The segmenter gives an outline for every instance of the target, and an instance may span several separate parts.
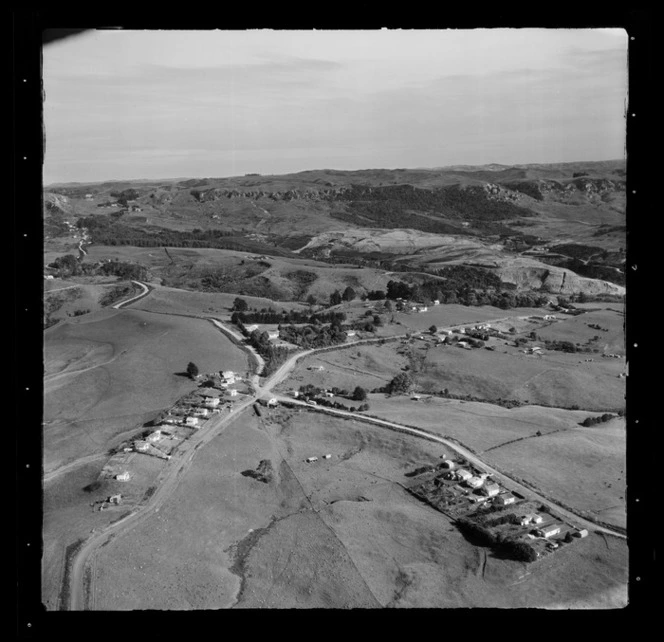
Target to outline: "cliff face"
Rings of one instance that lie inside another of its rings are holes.
[[[516,284],[519,289],[531,289],[536,290],[543,288],[550,293],[566,295],[584,293],[590,295],[596,295],[607,294],[623,296],[626,288],[607,281],[582,277],[567,269],[542,264],[534,261],[526,263],[519,261],[512,261],[497,268],[496,272],[503,282]]]

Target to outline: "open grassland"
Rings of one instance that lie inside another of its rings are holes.
[[[232,313],[233,304],[238,295],[234,294],[203,292],[196,292],[161,286],[156,286],[150,295],[132,305],[132,309],[171,314],[182,314],[196,316],[211,316],[229,320]],[[242,296],[250,308],[272,308],[278,310],[305,310],[307,306],[296,303],[281,303],[263,298]]]
[[[419,401],[412,401],[406,396],[387,397],[382,394],[371,394],[368,399],[370,409],[367,414],[399,423],[422,428],[443,436],[448,436],[475,451],[480,453],[517,439],[536,438],[538,432],[545,434],[574,428],[590,413],[534,406],[526,406],[509,409],[492,404],[424,397]]]
[[[589,356],[584,353],[569,354],[561,352],[548,351],[543,356],[529,355],[501,340],[493,339],[487,344],[495,347],[494,352],[481,348],[468,350],[453,346],[435,346],[432,341],[413,340],[405,345],[400,341],[378,344],[352,346],[303,358],[279,388],[281,392],[308,383],[321,388],[335,387],[352,390],[358,385],[370,390],[385,386],[393,377],[407,368],[414,382],[414,389],[424,393],[439,393],[446,389],[453,395],[470,395],[487,401],[516,400],[524,403],[599,411],[617,411],[625,406],[625,379],[618,377],[626,365],[619,359],[606,359],[597,354],[592,355],[593,361],[585,361]],[[532,326],[523,321],[524,329]]]
[[[542,340],[570,341],[583,344],[595,336],[599,336],[599,340],[595,343],[595,347],[599,348],[600,352],[605,353],[625,354],[624,315],[614,311],[624,307],[624,304],[600,303],[596,304],[586,304],[590,310],[581,315],[564,319],[564,320],[537,331],[537,333]],[[608,331],[589,328],[588,324],[598,325]]]
[[[487,460],[504,470],[525,479],[555,498],[574,508],[592,513],[601,521],[626,527],[626,504],[625,500],[626,484],[626,433],[623,419],[615,419],[609,422],[588,428],[576,426],[572,429],[504,445],[496,448],[486,454]]]
[[[184,373],[188,362],[193,361],[202,373],[227,369],[242,373],[248,370],[247,356],[207,321],[129,310],[106,310],[57,326],[45,333],[44,434],[45,470],[50,470],[80,457],[106,450],[124,433],[138,427],[159,411],[170,406],[181,396],[196,386]]]
[[[541,563],[529,565],[496,558],[489,550],[471,545],[445,516],[411,497],[402,486],[407,472],[420,465],[434,463],[447,453],[445,447],[358,423],[302,411],[293,413],[280,409],[265,412],[261,419],[247,413],[237,420],[198,454],[173,497],[149,520],[113,540],[98,552],[95,606],[100,610],[241,608],[502,607],[619,607],[626,602],[627,548],[623,541],[591,535]],[[240,473],[255,468],[261,459],[270,459],[276,474],[265,484]],[[331,459],[306,464],[305,457],[330,453]]]
[[[125,513],[131,503],[139,500],[145,490],[154,479],[163,464],[155,458],[143,456],[132,469],[135,474],[130,484],[109,480],[102,483],[96,489],[86,492],[83,488],[96,481],[106,460],[101,458],[93,462],[76,467],[44,485],[43,506],[43,526],[42,535],[44,548],[42,568],[42,601],[48,610],[57,609],[66,555],[66,548],[81,538],[87,538],[91,529],[104,527]],[[93,510],[90,504],[105,499],[113,493],[122,493],[124,504],[102,512]]]

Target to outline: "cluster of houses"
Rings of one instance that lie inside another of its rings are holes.
[[[308,457],[305,461],[307,463],[313,463],[319,460],[319,457],[315,456],[310,456],[312,457]],[[322,459],[331,459],[332,455],[330,454],[326,454],[322,456]]]
[[[498,483],[490,480],[490,474],[484,473],[476,474],[465,468],[457,468],[454,462],[450,460],[444,460],[442,467],[447,469],[446,478],[452,480],[457,481],[472,491],[478,491],[479,494],[474,494],[469,497],[469,501],[473,503],[486,502],[490,500],[492,504],[500,506],[505,506],[516,502],[516,497],[511,493],[502,489]]]

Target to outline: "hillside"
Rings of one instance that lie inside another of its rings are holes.
[[[428,169],[311,170],[280,176],[247,175],[242,177],[123,181],[49,186],[44,198],[45,251],[50,260],[65,253],[75,254],[82,236],[75,225],[88,231],[93,246],[204,248],[244,252],[299,261],[309,258],[335,265],[342,263],[384,270],[434,272],[447,265],[470,265],[496,273],[505,284],[563,294],[620,294],[624,293],[625,203],[625,164],[622,160],[555,164],[462,166]],[[272,272],[244,275],[253,281],[246,294],[276,298],[298,298],[304,289],[287,283],[289,276]],[[178,276],[165,274],[168,285],[186,286]],[[315,293],[321,296],[344,283],[341,279]],[[197,289],[200,276],[187,286]]]

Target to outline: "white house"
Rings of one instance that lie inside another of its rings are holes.
[[[226,380],[234,379],[236,374],[232,371],[223,371],[221,374],[222,378]]]
[[[532,514],[526,514],[521,517],[521,525],[527,525],[531,523],[539,524],[543,521],[543,517],[539,515],[530,513]]]
[[[315,457],[310,457],[306,459],[307,464],[308,463],[312,463],[318,461],[318,457],[313,456]]]
[[[347,337],[352,337],[356,336],[356,331],[352,330],[348,330],[346,333]]]
[[[490,482],[485,484],[482,490],[483,494],[489,497],[494,497],[500,493],[500,488],[498,484],[494,482]]]
[[[538,533],[541,537],[548,538],[560,533],[562,528],[561,524],[556,523],[552,523],[545,526],[541,526],[538,530]]]
[[[484,481],[481,477],[473,476],[472,476],[466,480],[466,484],[470,487],[475,489],[479,488],[483,485]]]
[[[186,418],[185,423],[187,426],[194,427],[198,427],[199,423],[199,419],[196,417],[189,416],[187,417]]]
[[[422,312],[426,312],[428,311],[428,307],[424,306],[425,307],[421,307],[419,311]]]
[[[465,481],[473,477],[472,473],[466,469],[461,468],[456,471],[456,477],[462,481]]]
[[[421,395],[417,394],[412,394],[410,398],[411,400],[418,401],[421,399]]]
[[[275,331],[268,331],[268,338],[271,340],[275,340],[279,338],[279,331],[277,330],[273,330]]]
[[[510,504],[515,503],[516,499],[515,496],[510,493],[503,493],[494,498],[494,504],[505,506]]]
[[[274,407],[278,406],[278,400],[275,398],[270,398],[267,403],[267,406],[270,407]]]
[[[444,460],[441,465],[443,467],[449,469],[447,470],[451,470],[455,468],[455,463],[451,460],[447,459],[449,460]]]
[[[436,306],[440,305],[440,301],[438,300],[434,300],[433,303],[434,306]]]
[[[245,326],[246,331],[250,333],[256,330],[258,330],[258,325],[256,324],[250,324],[252,325]]]
[[[128,471],[124,471],[124,472],[115,476],[115,480],[126,482],[124,481],[129,481],[129,480],[131,476],[129,472]]]
[[[204,403],[207,407],[214,408],[218,406],[220,402],[220,398],[218,397],[212,397],[207,399]]]
[[[329,459],[333,456],[331,454],[327,454],[322,457],[325,459]]]
[[[580,529],[576,531],[573,534],[575,537],[584,538],[588,536],[588,530],[584,529]]]
[[[149,443],[145,441],[136,441],[134,444],[135,449],[138,451],[143,452],[147,451],[149,447]]]
[[[237,389],[231,389],[230,388],[229,393],[231,397],[235,397],[239,394],[238,393]]]
[[[147,441],[150,442],[155,442],[159,441],[162,437],[162,435],[161,430],[156,430],[147,437]]]
[[[197,408],[194,412],[195,415],[199,417],[208,417],[210,411],[206,408]]]

